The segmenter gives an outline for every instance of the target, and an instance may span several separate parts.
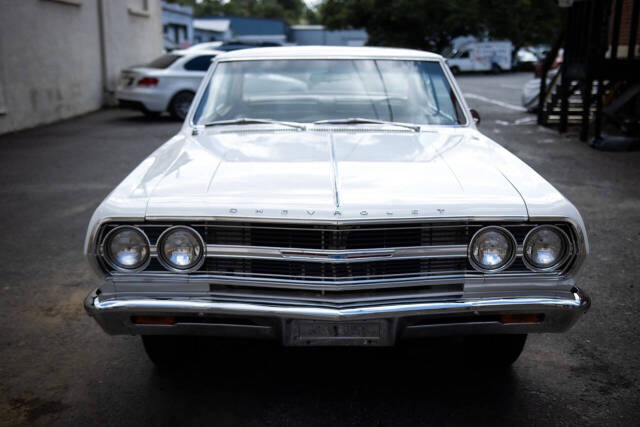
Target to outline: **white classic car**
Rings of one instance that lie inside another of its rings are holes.
[[[340,345],[385,346],[436,335],[462,335],[477,343],[477,358],[509,365],[519,356],[528,333],[566,331],[588,308],[591,300],[575,285],[575,276],[589,250],[584,225],[577,209],[540,175],[499,145],[480,133],[442,56],[419,51],[381,48],[284,47],[242,50],[217,56],[197,93],[181,131],[141,163],[98,207],[90,222],[86,239],[86,256],[102,283],[85,299],[85,307],[107,333],[141,335],[150,358],[158,364],[173,363],[182,352],[174,345],[177,336],[194,335],[272,339],[288,346]]]

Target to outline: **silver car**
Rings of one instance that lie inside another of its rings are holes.
[[[176,51],[163,55],[147,64],[126,69],[121,72],[116,94],[119,103],[122,107],[138,109],[148,116],[156,116],[166,111],[179,120],[184,120],[194,96],[213,59],[221,52],[214,50],[203,49],[197,50],[191,50]]]

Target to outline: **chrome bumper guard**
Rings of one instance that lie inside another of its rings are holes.
[[[560,295],[540,297],[466,298],[450,301],[433,301],[405,304],[393,304],[345,308],[340,308],[210,301],[204,298],[129,298],[101,299],[98,289],[85,298],[85,309],[109,334],[208,335],[230,337],[281,339],[286,341],[287,331],[291,322],[308,321],[338,322],[360,322],[370,320],[385,320],[390,326],[390,338],[385,345],[393,344],[397,338],[414,338],[437,335],[454,335],[553,332],[562,332],[570,328],[590,307],[590,298],[576,287]],[[132,316],[175,316],[175,323],[166,325],[158,324],[139,324],[132,321]],[[529,323],[521,322],[510,323],[501,321],[499,315],[540,315],[541,320]]]

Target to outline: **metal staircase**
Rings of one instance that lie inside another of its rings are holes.
[[[541,124],[545,126],[559,125],[561,121],[562,106],[561,87],[559,80],[560,72],[550,80],[542,107],[542,119]],[[567,115],[567,125],[581,124],[585,111],[584,95],[580,87],[580,81],[572,81],[570,85],[568,100]],[[596,81],[593,85],[590,96],[591,100],[587,115],[590,122],[595,119],[596,109],[595,104],[593,101],[597,95],[597,88],[598,82]]]
[[[638,27],[640,19],[640,0],[575,0],[566,11],[564,30],[554,44],[543,64],[538,103],[538,124],[556,127],[560,133],[565,133],[570,125],[580,125],[580,140],[590,142],[593,147],[601,148],[603,139],[603,126],[607,132],[606,138],[622,136],[632,138],[639,135],[633,135],[640,124],[639,114],[635,100],[640,94],[640,55],[635,54],[638,49]],[[562,64],[559,70],[551,72],[551,66],[561,47],[564,51]],[[626,54],[620,55],[620,47],[626,46]]]

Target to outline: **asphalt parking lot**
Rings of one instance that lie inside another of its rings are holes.
[[[129,171],[179,129],[179,124],[164,118],[150,120],[132,111],[106,110],[40,128],[0,136],[0,424],[209,425],[391,425],[457,424],[582,425],[636,425],[640,414],[640,328],[637,318],[640,295],[638,266],[640,262],[640,152],[598,152],[586,146],[572,134],[565,136],[535,125],[535,117],[519,109],[520,89],[531,74],[462,76],[458,79],[471,107],[482,115],[481,130],[524,160],[556,186],[579,208],[587,225],[592,251],[578,282],[593,298],[592,310],[568,333],[530,336],[523,354],[510,371],[499,373],[470,368],[448,360],[446,344],[435,340],[428,351],[290,351],[258,346],[204,355],[207,361],[170,374],[157,371],[147,359],[138,337],[107,336],[84,312],[82,300],[96,284],[82,255],[83,238],[92,210]]]

